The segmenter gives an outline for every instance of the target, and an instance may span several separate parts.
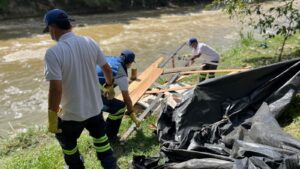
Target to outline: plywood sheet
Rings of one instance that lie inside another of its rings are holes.
[[[162,57],[158,59],[152,64],[142,73],[138,76],[137,80],[133,81],[129,86],[129,94],[132,100],[133,105],[137,102],[146,91],[159,77],[163,72],[163,70],[162,68],[158,68],[158,66],[161,62],[163,59]],[[121,94],[117,96],[117,99],[123,100],[122,94]]]

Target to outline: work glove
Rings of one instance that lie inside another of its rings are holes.
[[[140,127],[141,122],[136,116],[136,114],[134,110],[130,111],[127,110],[125,113],[125,115],[128,115],[135,124],[137,128]]]
[[[48,131],[55,134],[57,133],[61,133],[63,131],[60,129],[58,129],[58,119],[57,112],[50,110],[48,110]]]
[[[112,85],[110,85],[104,84],[103,89],[103,94],[108,100],[112,100],[115,96],[114,86]]]

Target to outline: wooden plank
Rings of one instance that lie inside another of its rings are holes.
[[[131,98],[133,105],[137,103],[137,102],[151,85],[158,79],[161,74],[162,74],[163,70],[162,68],[158,68],[158,66],[161,62],[164,59],[161,57],[158,59],[146,69],[143,73],[138,76],[137,80],[133,81],[132,82],[129,86],[129,94]],[[123,100],[122,94],[120,94],[115,98],[122,100]]]
[[[236,74],[234,73],[239,73],[239,71],[233,71],[229,73],[226,75]]]
[[[174,71],[170,69],[169,70],[167,69],[162,73],[165,74],[176,73],[180,72],[182,74],[188,74],[203,73],[208,73],[212,72],[219,73],[234,72],[240,72],[250,70],[248,69],[225,69],[209,70],[198,70],[194,71],[178,70],[174,70]]]
[[[148,94],[154,94],[166,92],[180,90],[190,89],[196,87],[194,86],[184,86],[182,87],[176,87],[167,89],[157,90],[146,91],[145,93]]]

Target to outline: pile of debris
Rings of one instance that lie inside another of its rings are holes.
[[[165,66],[173,57],[171,57],[164,59],[161,57],[152,64],[133,81],[129,84],[129,92],[133,105],[138,104],[144,108],[144,110],[138,118],[142,120],[152,112],[158,110],[163,100],[167,100],[168,105],[174,108],[181,103],[184,98],[189,97],[188,93],[192,92],[196,85],[190,85],[183,83],[179,83],[178,80],[186,75],[197,74],[202,73],[217,72],[233,74],[244,71],[249,69],[236,69],[214,70],[200,70],[203,68],[200,66],[189,66],[188,68],[185,63],[185,67],[178,67],[168,68],[164,68]],[[136,124],[132,124],[132,126],[122,135],[121,141],[125,141],[136,128]],[[156,83],[157,79],[162,76],[168,76],[169,80],[164,84],[160,84]],[[120,94],[116,99],[122,100],[122,95]],[[148,90],[151,88],[152,86],[152,90]]]
[[[300,168],[300,142],[282,131],[277,121],[298,91],[300,86],[300,59],[278,63],[263,67],[205,81],[198,84],[194,90],[186,93],[186,97],[182,97],[178,104],[165,104],[158,120],[157,127],[158,138],[161,146],[161,152],[159,157],[152,158],[140,156],[134,157],[133,162],[133,166],[138,169],[159,168],[171,168],[175,169],[179,168],[200,169],[204,168],[233,169],[296,169]]]

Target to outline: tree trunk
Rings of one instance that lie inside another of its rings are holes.
[[[280,62],[282,60],[282,56],[286,42],[289,36],[285,36],[282,44],[278,58],[278,62]]]

